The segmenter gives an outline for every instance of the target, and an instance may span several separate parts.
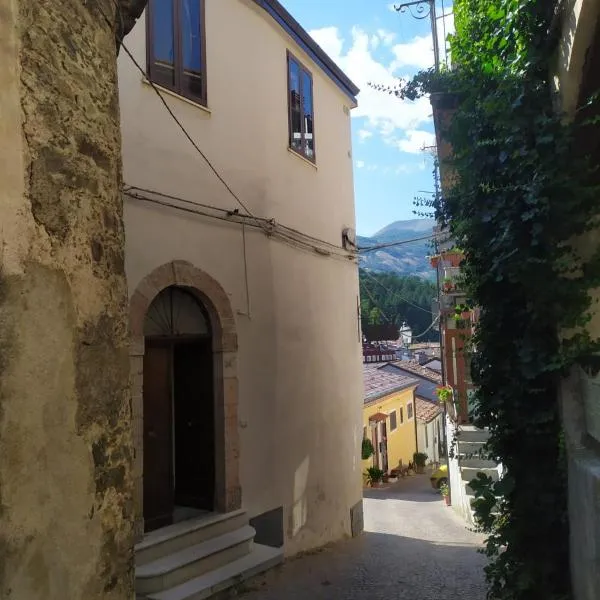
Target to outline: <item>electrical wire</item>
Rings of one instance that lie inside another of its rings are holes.
[[[269,236],[274,236],[283,241],[290,241],[291,245],[304,247],[320,255],[327,256],[330,252],[314,246],[307,248],[311,242],[324,245],[335,252],[341,251],[346,252],[345,257],[351,259],[352,255],[342,247],[310,235],[288,226],[278,224],[275,220],[256,217],[221,175],[207,156],[198,145],[178,118],[171,109],[158,86],[152,80],[147,81],[157,95],[170,116],[189,142],[200,155],[210,169],[230,194],[246,213],[261,228],[266,230]],[[192,204],[212,210],[228,214],[232,212],[215,207],[171,196],[142,188],[132,187],[128,189],[135,189],[148,193],[152,193],[188,204]],[[133,55],[125,43],[122,35],[116,34],[122,48],[142,76],[146,77],[146,72]],[[423,239],[431,239],[432,236],[408,240],[361,249],[366,252],[380,248],[389,247]],[[114,26],[97,1],[96,6],[109,26],[114,30]],[[120,6],[117,0],[113,0],[122,24],[123,18]],[[299,236],[300,240],[293,236]],[[278,227],[281,231],[276,230]]]
[[[246,301],[247,307],[246,316],[251,320],[251,311],[250,292],[249,288],[248,267],[247,255],[246,232],[246,225],[242,223],[241,227],[242,231],[242,240],[243,258],[245,279],[245,283]]]
[[[426,236],[419,237],[406,240],[401,240],[394,242],[389,242],[376,245],[372,246],[358,247],[359,253],[365,253],[376,250],[403,245],[420,241],[431,240],[441,236],[439,233],[434,233]]]
[[[397,297],[402,301],[410,305],[431,315],[433,315],[432,311],[426,309],[402,297],[396,292],[392,291],[383,284],[376,278],[371,275],[367,270],[361,270],[366,276],[379,285],[386,291],[390,294]]]
[[[186,201],[190,206],[183,206],[174,202],[158,198],[154,198],[137,193],[134,188],[126,188],[123,193],[130,198],[144,202],[151,203],[166,207],[175,209],[180,211],[234,224],[241,224],[259,230],[270,239],[276,240],[296,248],[313,254],[340,259],[345,261],[352,260],[356,260],[356,256],[347,252],[340,248],[338,253],[332,250],[324,250],[304,241],[294,239],[274,229],[266,229],[257,224],[254,219],[241,214],[230,211],[223,211],[223,209],[214,209],[222,214],[214,214],[201,209],[201,206],[193,206],[197,203]],[[176,197],[169,197],[178,200]]]
[[[148,78],[148,82],[175,123],[190,143],[202,158],[213,173],[230,194],[249,216],[255,217],[247,206],[233,190],[199,146],[189,133],[170,107],[164,96],[156,84]],[[146,72],[125,44],[122,36],[117,36],[122,48],[143,77],[146,77]],[[103,16],[110,22],[103,12]],[[120,8],[117,4],[117,6],[120,13]],[[102,8],[98,9],[102,12]]]
[[[440,319],[440,315],[438,314],[432,322],[430,326],[422,332],[420,334],[414,335],[411,336],[411,339],[417,339],[422,337],[431,330]]]
[[[269,219],[258,217],[249,217],[240,213],[236,210],[225,209],[195,201],[190,200],[155,190],[129,185],[124,185],[124,193],[140,199],[143,194],[149,194],[172,200],[193,206],[208,209],[220,213],[224,216],[223,220],[228,220],[236,222],[243,222],[246,218],[246,224],[250,226],[256,226],[258,222],[262,222],[264,226],[260,228],[270,236],[276,235],[282,238],[308,245],[313,243],[322,245],[333,251],[340,253],[345,257],[350,258],[354,257],[355,253],[347,250],[342,247],[301,232],[288,226],[279,223],[273,219]],[[200,212],[198,212],[207,216],[215,216]],[[317,253],[318,249],[311,246]],[[327,251],[320,253],[325,254]]]
[[[388,323],[390,325],[394,325],[391,321],[385,314],[383,310],[377,303],[370,291],[365,285],[365,290],[370,299],[374,305],[380,312],[383,317]]]

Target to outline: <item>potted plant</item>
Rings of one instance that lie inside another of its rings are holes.
[[[374,467],[369,467],[366,471],[366,478],[367,484],[371,487],[380,487],[383,480],[384,472],[382,469],[372,466]]]
[[[441,403],[445,403],[451,400],[452,396],[452,388],[449,386],[440,386],[436,388],[435,392],[438,398]]]
[[[415,465],[415,469],[417,474],[423,474],[428,456],[427,454],[420,452],[415,452],[413,455],[413,461]]]
[[[447,277],[445,277],[443,281],[442,287],[444,292],[448,293],[452,292],[454,288],[454,284],[451,278]]]
[[[362,460],[367,460],[373,456],[374,452],[374,448],[371,440],[367,438],[363,438],[362,443],[361,452]]]
[[[449,488],[447,483],[443,483],[440,487],[440,492],[445,501],[446,505],[449,506],[450,504]]]

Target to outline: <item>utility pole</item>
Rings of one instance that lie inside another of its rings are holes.
[[[437,28],[436,0],[414,0],[414,1],[403,3],[398,5],[394,5],[394,9],[400,13],[409,12],[414,19],[421,20],[430,18],[433,42],[434,62],[435,71],[439,72],[440,63],[439,44]]]

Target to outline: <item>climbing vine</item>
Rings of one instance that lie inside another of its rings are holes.
[[[579,118],[569,123],[555,108],[551,85],[552,59],[556,37],[554,3],[531,0],[455,0],[456,33],[450,41],[454,70],[440,73],[423,72],[394,91],[399,97],[414,98],[427,92],[451,118],[437,122],[453,151],[440,167],[445,183],[443,197],[431,201],[436,217],[450,228],[451,234],[464,251],[463,274],[469,297],[482,309],[473,344],[471,374],[476,388],[476,424],[490,428],[488,451],[507,470],[499,483],[482,476],[472,483],[477,495],[475,508],[479,525],[486,534],[488,597],[495,600],[565,600],[571,597],[566,489],[566,470],[558,395],[561,379],[576,363],[589,368],[600,345],[586,333],[591,311],[590,291],[600,285],[600,252],[582,254],[577,243],[599,225],[597,173],[588,157],[578,151],[582,133],[590,135],[598,119]]]

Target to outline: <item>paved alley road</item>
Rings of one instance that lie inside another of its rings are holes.
[[[251,590],[243,596],[245,600],[438,600],[443,597],[461,600],[485,600],[485,591],[483,569],[485,557],[475,551],[482,541],[482,537],[467,530],[465,523],[442,500],[430,487],[426,476],[416,476],[405,479],[385,490],[368,491],[364,500],[365,520],[365,534],[359,538],[338,544],[330,548],[286,563],[283,567],[252,583]]]

